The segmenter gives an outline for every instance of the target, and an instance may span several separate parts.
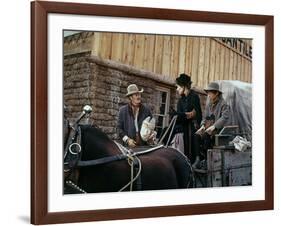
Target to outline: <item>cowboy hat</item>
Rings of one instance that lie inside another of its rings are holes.
[[[144,90],[143,89],[139,90],[136,84],[130,84],[127,88],[127,94],[126,95],[127,97],[136,93],[142,93]]]
[[[213,91],[218,91],[219,93],[223,93],[222,92],[219,87],[219,84],[215,82],[211,82],[207,87],[208,88],[203,89],[206,91],[204,92]]]
[[[181,86],[187,86],[191,84],[192,83],[191,78],[191,77],[186,74],[182,73],[177,79],[176,77],[176,84],[180,85]]]

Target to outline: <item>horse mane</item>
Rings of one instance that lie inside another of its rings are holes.
[[[85,131],[89,132],[94,133],[94,135],[98,137],[98,138],[109,142],[112,141],[107,134],[102,131],[101,129],[94,125],[80,125],[80,126],[82,130],[82,131],[87,132]]]
[[[80,125],[82,138],[82,143],[83,147],[86,143],[91,143],[92,148],[93,147],[95,147],[96,150],[94,151],[103,151],[105,155],[115,154],[117,153],[115,153],[118,148],[114,141],[110,139],[108,135],[99,128],[95,126],[91,125]]]

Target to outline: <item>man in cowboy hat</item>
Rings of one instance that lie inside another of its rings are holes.
[[[182,73],[184,74],[180,74],[178,78],[176,78],[176,88],[177,92],[180,96],[177,105],[177,110],[174,114],[178,116],[174,132],[175,136],[172,142],[172,146],[173,146],[183,152],[192,162],[196,159],[192,150],[195,130],[199,128],[196,126],[201,124],[202,114],[199,96],[191,88],[192,83],[191,79],[189,75]],[[183,145],[179,145],[179,147],[174,146],[177,143],[183,143]]]
[[[129,98],[129,103],[119,109],[118,126],[119,136],[125,144],[131,148],[140,145],[145,145],[146,143],[141,139],[140,134],[141,126],[143,121],[149,116],[152,118],[152,114],[148,107],[144,106],[141,102],[141,94],[143,91],[143,89],[139,90],[136,84],[132,84],[127,87],[127,92],[126,96]]]
[[[204,89],[207,94],[208,98],[206,104],[203,120],[202,120],[200,129],[197,130],[195,137],[195,144],[194,146],[196,154],[199,158],[200,153],[206,154],[207,149],[211,149],[214,144],[214,135],[220,131],[223,127],[227,125],[228,121],[230,115],[229,106],[225,101],[222,96],[222,92],[219,87],[219,84],[215,82],[212,82]],[[194,168],[198,168],[199,161],[196,161],[193,165]]]

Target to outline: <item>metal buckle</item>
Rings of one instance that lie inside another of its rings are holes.
[[[69,147],[69,152],[74,155],[78,155],[81,151],[81,147],[80,144],[76,143],[72,143]],[[74,146],[75,144],[78,148],[78,150],[76,151],[72,150],[73,146],[76,147]]]

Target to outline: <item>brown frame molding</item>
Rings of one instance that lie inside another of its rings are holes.
[[[273,32],[274,20],[273,16],[241,14],[195,11],[166,9],[131,7],[86,4],[37,1],[31,3],[31,224],[43,224],[77,222],[122,219],[185,215],[229,212],[263,210],[273,209],[273,202],[274,198],[273,193],[273,141],[274,137],[273,118],[273,114],[274,92],[273,87],[274,83],[273,72]],[[48,191],[47,187],[48,183],[47,178],[48,135],[47,118],[48,103],[47,84],[48,77],[47,66],[47,17],[48,13],[54,13],[87,15],[110,16],[132,18],[140,18],[170,20],[208,22],[237,24],[260,25],[265,26],[265,119],[265,127],[266,131],[265,142],[265,200],[221,203],[200,204],[169,206],[133,208],[64,212],[60,212],[52,213],[48,212]]]

